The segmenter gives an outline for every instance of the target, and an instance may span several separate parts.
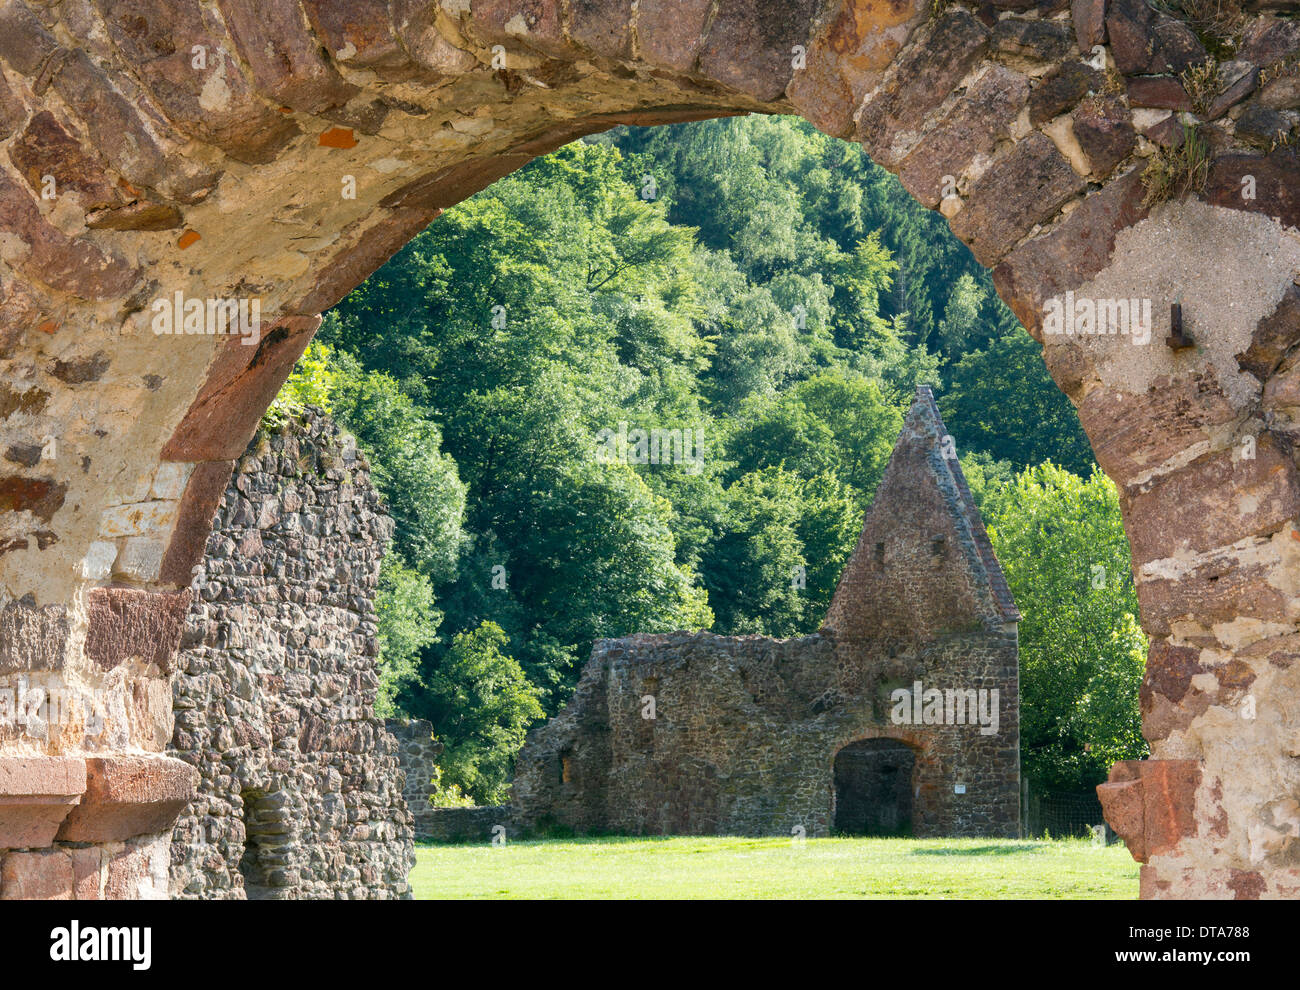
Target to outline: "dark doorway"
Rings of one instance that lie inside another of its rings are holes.
[[[912,780],[915,757],[913,751],[903,743],[888,739],[870,739],[849,744],[839,751],[834,760],[835,812],[835,830],[850,835],[895,836],[912,835],[913,793]]]

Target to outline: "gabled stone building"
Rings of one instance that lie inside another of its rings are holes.
[[[695,634],[640,635],[597,643],[567,710],[530,734],[516,770],[512,818],[523,828],[643,834],[914,834],[918,836],[1017,836],[1019,829],[1018,614],[929,388],[921,387],[912,406],[820,632],[792,640]]]

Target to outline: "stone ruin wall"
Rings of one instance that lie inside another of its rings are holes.
[[[844,745],[867,738],[897,739],[916,752],[914,830],[917,836],[1019,836],[1017,645],[1013,626],[1010,630],[976,631],[937,638],[906,658],[889,659],[881,644],[840,643],[831,632],[792,640],[695,634],[643,635],[597,643],[571,704],[559,717],[531,733],[517,768],[512,795],[513,821],[525,831],[559,826],[582,833],[788,835],[799,825],[811,836],[830,835],[834,824],[833,758]],[[999,688],[1001,699],[1000,732],[981,736],[977,726],[895,726],[890,721],[890,690],[919,680],[937,687]],[[654,719],[643,717],[645,696],[654,696]],[[965,794],[954,794],[954,784],[965,783]]]
[[[413,865],[412,822],[405,803],[397,742],[372,713],[378,685],[374,588],[393,527],[369,478],[368,462],[329,419],[313,412],[283,431],[261,430],[238,463],[219,507],[185,627],[174,680],[175,731],[168,752],[199,769],[198,793],[176,822],[171,853],[171,891],[177,899],[410,898],[407,876]]]
[[[836,830],[835,756],[847,745],[869,739],[893,739],[913,751],[911,822],[915,836],[1018,836],[1020,828],[1018,621],[1020,617],[957,461],[948,455],[949,437],[929,387],[919,386],[818,635],[789,640],[697,634],[643,635],[597,643],[568,709],[530,735],[518,763],[512,794],[515,823],[522,827],[660,834],[787,834],[801,826],[807,835],[824,836]],[[901,688],[914,692],[929,689],[998,693],[996,730],[984,735],[973,716],[958,724],[894,724],[891,694]]]
[[[431,781],[443,746],[434,740],[432,723],[426,720],[411,718],[392,718],[385,721],[386,730],[397,743],[396,758],[404,774],[404,799],[413,821],[414,837],[418,840],[429,839],[433,833],[432,820],[435,816],[435,810],[429,803],[433,790]]]

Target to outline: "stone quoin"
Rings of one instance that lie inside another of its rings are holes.
[[[0,684],[99,696],[108,715],[96,737],[72,719],[34,740],[17,727],[0,729],[0,897],[163,897],[174,821],[196,786],[193,768],[165,753],[173,732],[171,679],[192,596],[188,588],[234,464],[325,311],[448,207],[558,145],[619,125],[649,125],[751,112],[799,114],[827,133],[860,144],[969,245],[1042,349],[1049,372],[1076,407],[1100,465],[1119,486],[1144,630],[1152,642],[1141,701],[1151,760],[1118,766],[1101,792],[1108,818],[1142,862],[1143,897],[1297,897],[1300,888],[1300,484],[1293,445],[1300,436],[1300,301],[1299,25],[1289,0],[1249,3],[1236,52],[1210,91],[1190,93],[1183,81],[1210,57],[1192,29],[1142,0],[994,0],[990,3],[838,0],[346,0],[0,0]],[[1151,299],[1155,327],[1142,347],[1124,335],[1043,335],[1044,302],[1069,291],[1088,299]],[[186,299],[260,299],[262,327],[255,347],[232,335],[154,335],[149,302],[181,292]],[[1152,156],[1182,144],[1190,121],[1209,158],[1203,191],[1147,207],[1141,173]],[[1167,318],[1177,301],[1185,334],[1171,335]],[[339,195],[343,176],[355,179],[355,198]]]

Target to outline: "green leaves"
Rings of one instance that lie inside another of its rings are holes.
[[[1024,770],[1039,787],[1082,792],[1103,781],[1112,762],[1143,757],[1147,749],[1141,733],[1138,693],[1146,657],[1147,642],[1137,623],[1138,604],[1131,577],[1129,547],[1122,526],[1117,489],[1098,469],[1086,480],[1049,463],[1023,471],[998,499],[988,532],[1023,617],[1020,627],[1021,741]]]
[[[537,160],[444,214],[328,315],[320,344],[311,348],[276,407],[282,416],[306,402],[329,404],[359,439],[397,525],[395,546],[404,560],[385,566],[380,601],[384,701],[431,719],[446,744],[444,800],[496,800],[533,705],[558,711],[596,637],[710,627],[723,634],[803,635],[819,627],[917,385],[947,383],[939,400],[1023,610],[1026,765],[1046,780],[1089,781],[1112,755],[1137,748],[1134,675],[1142,648],[1131,589],[1091,588],[1089,566],[1099,563],[1112,579],[1128,565],[1113,492],[1049,466],[1011,481],[1011,472],[1049,459],[1080,472],[1093,464],[1073,411],[1047,375],[1037,348],[994,294],[989,276],[948,230],[860,151],[788,119],[756,116],[654,129],[620,129]],[[709,443],[700,469],[596,462],[596,437],[622,421],[634,429],[703,429]],[[658,195],[642,198],[648,175]]]
[[[496,623],[484,622],[472,631],[458,633],[438,666],[426,680],[436,737],[445,745],[440,760],[439,787],[456,788],[486,805],[506,803],[509,796],[509,781],[515,757],[522,746],[528,726],[543,715],[537,688],[530,684],[519,664],[506,653],[510,639]]]
[[[380,687],[374,710],[379,717],[390,717],[397,713],[396,696],[417,678],[421,651],[436,642],[438,627],[444,617],[434,606],[433,586],[425,575],[405,565],[399,552],[390,550],[383,560],[375,602],[378,624]]]
[[[739,473],[777,465],[808,479],[827,472],[848,486],[860,512],[864,512],[885,468],[902,423],[901,413],[884,401],[878,384],[858,376],[836,371],[814,375],[777,398],[750,404],[734,425],[727,447]]]
[[[987,342],[985,349],[966,352],[947,373],[948,387],[938,401],[944,419],[960,450],[980,450],[1024,468],[1051,460],[1075,472],[1090,472],[1094,463],[1090,445],[1079,424],[1075,410],[1051,380],[1044,365],[1040,347],[1018,324],[1006,333]]]

